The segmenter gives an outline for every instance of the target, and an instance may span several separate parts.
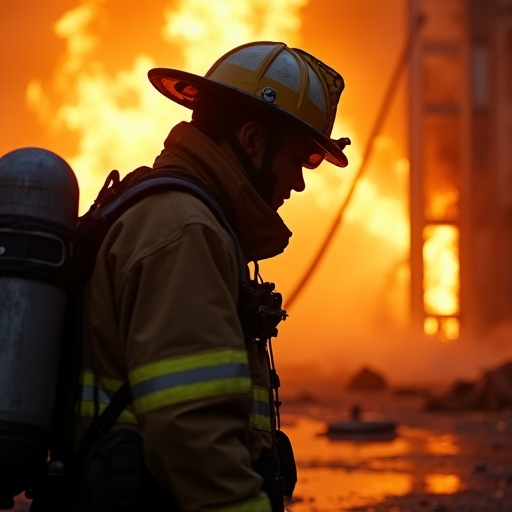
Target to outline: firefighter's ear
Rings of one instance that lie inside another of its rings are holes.
[[[266,141],[266,131],[261,123],[254,121],[249,121],[239,127],[237,134],[239,141],[246,153],[253,161],[258,168],[263,158]]]

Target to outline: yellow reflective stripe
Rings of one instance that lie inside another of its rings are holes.
[[[86,385],[94,385],[95,381],[95,377],[93,373],[91,371],[85,370],[81,372],[80,377],[80,383]]]
[[[252,427],[260,430],[271,431],[271,419],[270,415],[271,413],[269,399],[269,393],[268,389],[255,386],[252,393],[252,399],[250,421],[251,428]]]
[[[95,417],[95,413],[101,414],[110,402],[111,397],[116,390],[120,387],[123,382],[122,380],[98,376],[88,370],[84,370],[80,376],[81,394],[80,401],[77,408],[79,416],[88,417]],[[133,410],[133,406],[129,405],[119,416],[118,421],[125,423],[139,423]],[[95,399],[98,401],[96,410],[95,403]]]
[[[218,512],[271,512],[271,506],[267,495],[260,495],[259,497],[245,502],[230,506],[214,509]]]
[[[224,349],[167,359],[142,366],[129,374],[135,409],[138,414],[143,414],[155,409],[179,403],[218,396],[236,394],[247,394],[251,392],[251,384],[246,350]]]
[[[257,386],[255,386],[254,385],[252,394],[254,400],[265,403],[268,405],[269,403],[269,390],[266,388],[261,387]]]
[[[94,373],[88,370],[84,370],[81,374],[80,383],[87,386],[93,386],[96,384],[100,387],[105,390],[114,392],[120,387],[123,382],[122,380],[98,376],[96,378]]]
[[[206,352],[166,359],[144,365],[129,373],[130,382],[132,386],[151,378],[190,370],[198,368],[205,368],[222,364],[233,363],[248,364],[247,354],[245,350],[238,349],[219,349]]]
[[[271,432],[271,422],[270,418],[265,416],[253,414],[251,414],[250,421],[250,425],[251,427],[259,430],[263,430],[269,432]]]
[[[135,411],[139,414],[143,414],[155,409],[184,402],[224,395],[249,393],[251,386],[250,379],[246,377],[240,378],[220,379],[204,383],[192,384],[165,389],[151,393],[134,400]]]
[[[83,417],[87,417],[91,418],[95,417],[95,407],[94,402],[88,401],[80,401],[78,409],[78,414]],[[137,418],[133,411],[132,412],[132,407],[128,407],[122,412],[117,421],[124,423],[130,423],[137,424],[138,422]],[[104,403],[100,403],[98,406],[98,413],[101,414],[106,408],[108,404]]]

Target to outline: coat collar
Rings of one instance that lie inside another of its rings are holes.
[[[242,168],[234,160],[209,138],[189,123],[181,122],[172,129],[164,143],[164,148],[152,167],[156,170],[163,167],[176,166],[194,175],[204,181],[214,194],[238,238],[242,249],[248,261],[255,261],[272,257],[282,253],[288,244],[291,233],[277,212],[271,209],[252,186]]]

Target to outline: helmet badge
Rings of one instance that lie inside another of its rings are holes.
[[[272,88],[270,87],[266,87],[261,91],[261,95],[264,101],[268,103],[274,103],[276,99],[277,95],[276,91]]]

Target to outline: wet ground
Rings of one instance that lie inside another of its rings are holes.
[[[512,410],[497,412],[428,412],[424,410],[425,398],[416,393],[396,394],[390,392],[376,393],[349,393],[319,399],[315,396],[297,395],[293,397],[283,397],[282,428],[291,438],[297,462],[299,480],[290,509],[293,512],[512,512]],[[325,434],[329,422],[350,420],[354,404],[361,408],[360,419],[363,423],[377,421],[390,421],[396,424],[396,433],[385,432],[377,436],[363,435],[333,439]],[[17,512],[27,511],[28,503],[23,500],[17,502]]]
[[[298,467],[299,480],[290,508],[292,512],[340,511],[365,512],[512,512],[512,411],[490,412],[428,412],[424,410],[425,398],[417,394],[395,394],[390,392],[342,394],[335,399],[319,400],[309,397],[285,401],[282,410],[282,428],[292,439]],[[375,436],[362,434],[340,439],[332,439],[326,434],[328,422],[349,420],[354,404],[362,408],[361,422],[392,421],[397,425],[395,434],[386,433]]]

